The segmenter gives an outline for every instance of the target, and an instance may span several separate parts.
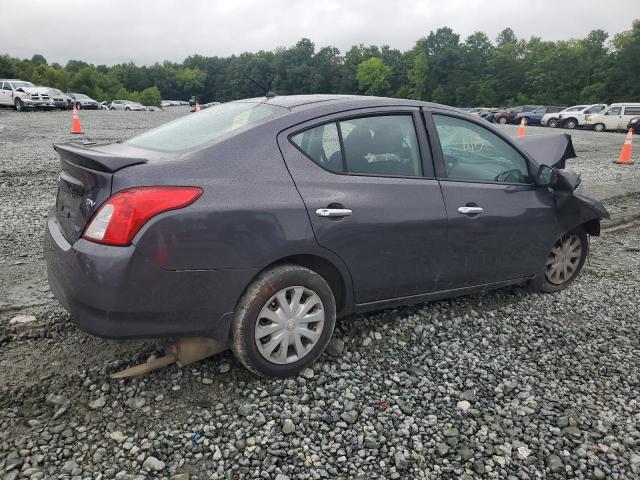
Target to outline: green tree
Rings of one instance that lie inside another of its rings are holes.
[[[389,77],[392,69],[388,66],[379,58],[373,57],[362,62],[358,65],[357,72],[357,78],[360,88],[364,91],[366,95],[386,95],[390,88]]]
[[[140,101],[143,105],[150,106],[158,106],[159,108],[162,99],[160,90],[154,86],[153,87],[149,87],[143,90],[140,94]]]

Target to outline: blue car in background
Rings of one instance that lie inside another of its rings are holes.
[[[531,111],[518,113],[516,116],[516,123],[520,123],[523,118],[526,125],[540,125],[541,120],[544,115],[548,113],[556,113],[562,111],[567,107],[553,106],[541,106]]]

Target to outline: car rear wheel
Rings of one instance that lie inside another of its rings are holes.
[[[125,111],[131,111],[131,108],[127,107],[126,106]]]
[[[248,288],[240,300],[233,321],[231,336],[231,347],[236,357],[247,369],[260,376],[282,378],[294,375],[313,363],[324,351],[332,335],[335,323],[336,311],[334,295],[326,281],[314,271],[297,265],[282,265],[262,273]]]
[[[588,238],[586,233],[583,228],[579,227],[563,235],[555,242],[546,259],[544,273],[539,286],[540,290],[548,293],[560,291],[572,283],[577,277],[582,269],[588,253]]]
[[[576,128],[578,124],[576,120],[571,118],[566,121],[565,126],[568,129],[574,129]]]
[[[550,119],[549,119],[547,123],[547,126],[551,128],[556,128],[558,125],[558,120],[554,118]]]
[[[14,102],[14,106],[17,112],[18,111],[22,111],[24,110],[24,106],[22,101],[20,98],[16,98]]]
[[[605,125],[601,123],[599,123],[594,126],[594,130],[597,132],[601,132],[605,131]]]
[[[504,117],[500,117],[498,121],[498,123],[503,125],[507,123],[507,119]]]

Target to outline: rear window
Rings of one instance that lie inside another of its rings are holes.
[[[232,102],[208,108],[200,112],[183,117],[132,138],[124,143],[133,146],[148,149],[169,152],[179,152],[189,150],[213,141],[226,135],[239,132],[250,126],[254,126],[270,118],[284,114],[288,110],[262,103]]]
[[[625,115],[636,115],[640,114],[640,107],[635,106],[633,107],[625,107]]]

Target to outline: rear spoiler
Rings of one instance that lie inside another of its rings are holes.
[[[147,163],[147,160],[139,158],[133,158],[104,153],[84,145],[75,143],[53,144],[54,150],[63,158],[67,161],[73,164],[96,171],[112,173],[129,166],[140,164]]]
[[[539,165],[543,164],[561,169],[565,169],[566,159],[577,157],[572,142],[571,135],[564,133],[557,134],[545,134],[520,137],[513,137],[514,143],[531,156]]]

